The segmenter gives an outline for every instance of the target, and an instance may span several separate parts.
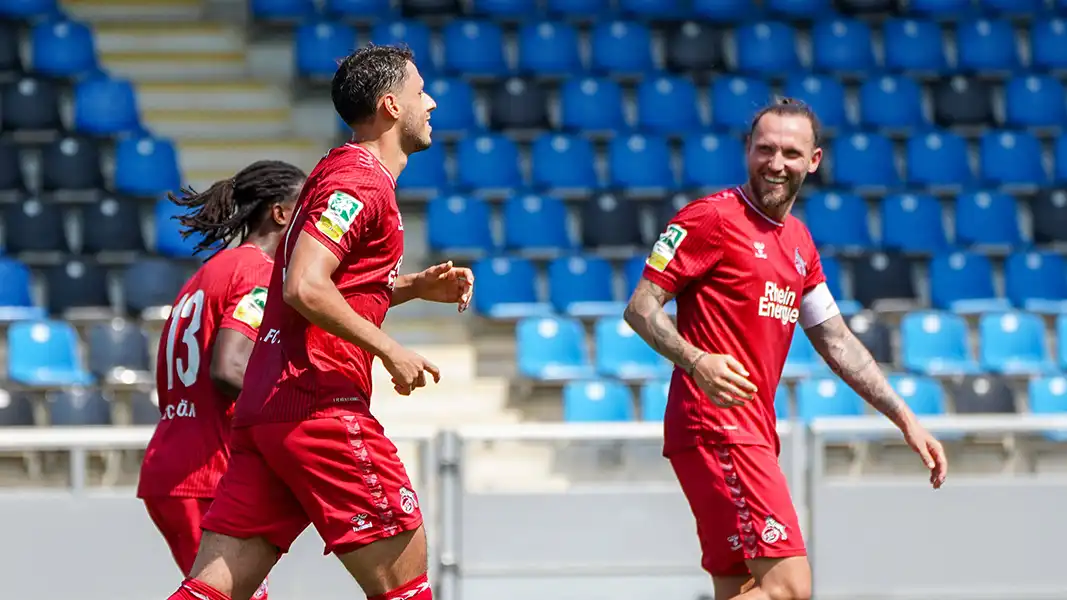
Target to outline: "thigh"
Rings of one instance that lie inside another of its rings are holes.
[[[212,500],[205,498],[158,497],[146,497],[144,500],[146,508],[151,518],[165,539],[176,562],[183,575],[188,575],[195,559],[201,538],[201,521]]]

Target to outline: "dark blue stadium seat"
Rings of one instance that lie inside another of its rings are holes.
[[[1053,180],[1057,183],[1067,182],[1067,136],[1061,135],[1053,139],[1052,160],[1053,158],[1052,174]]]
[[[931,303],[935,309],[951,310],[961,313],[977,313],[1008,308],[1006,299],[997,297],[994,284],[992,263],[985,255],[967,252],[952,252],[945,254],[939,254],[932,259],[929,266]]]
[[[158,253],[164,256],[184,259],[191,258],[195,247],[203,237],[199,233],[194,233],[183,239],[181,233],[182,227],[177,218],[187,213],[188,209],[178,206],[165,197],[155,202],[154,208],[155,248]]]
[[[5,205],[0,209],[5,225],[5,245],[7,251],[15,254],[26,253],[62,253],[70,251],[63,225],[63,214],[60,206],[42,202],[37,199],[28,199],[21,203]]]
[[[856,261],[852,267],[853,283],[853,294],[856,300],[865,307],[876,308],[875,304],[881,301],[895,300],[912,300],[917,297],[912,276],[911,263],[901,255],[892,253],[876,253]]]
[[[771,97],[771,90],[766,81],[757,78],[737,76],[715,77],[710,88],[710,103],[712,107],[712,123],[714,127],[747,131],[756,112],[766,104]]]
[[[161,417],[158,406],[158,396],[154,389],[150,392],[132,392],[129,397],[130,407],[130,419],[132,425],[156,425],[159,421]]]
[[[637,335],[623,319],[616,316],[599,319],[594,325],[595,365],[599,375],[627,380],[661,379],[670,376],[674,365],[662,357]]]
[[[460,12],[460,4],[458,0],[401,0],[401,13],[407,16],[436,18],[445,17],[452,17]]]
[[[41,189],[48,192],[63,191],[77,191],[96,190],[104,187],[104,179],[101,167],[101,151],[98,143],[90,138],[71,136],[65,136],[43,147],[41,158]]]
[[[57,83],[47,79],[24,76],[18,80],[0,86],[0,106],[4,107],[0,115],[0,130],[9,131],[56,131],[64,128],[59,110],[60,94]]]
[[[440,78],[429,81],[426,85],[425,89],[437,103],[437,107],[431,114],[431,123],[435,135],[454,133],[460,133],[479,128],[475,111],[475,96],[474,91],[470,84],[458,78]]]
[[[406,44],[412,51],[421,74],[425,76],[437,72],[437,66],[433,59],[431,48],[431,33],[427,24],[417,20],[395,20],[391,21],[380,21],[374,25],[371,31],[371,42],[378,45],[391,45]]]
[[[702,188],[723,188],[741,184],[746,180],[745,155],[743,141],[735,136],[711,133],[699,134],[695,133],[685,137],[682,150],[683,166],[682,182],[684,186]]]
[[[618,0],[620,13],[625,16],[647,19],[654,18],[669,18],[682,15],[689,3],[682,0]]]
[[[594,374],[584,328],[580,322],[571,318],[545,317],[535,317],[521,320],[516,327],[516,348],[518,372],[521,376],[543,380],[566,380],[588,378]]]
[[[841,250],[867,249],[873,245],[868,226],[868,210],[866,202],[860,197],[852,193],[820,192],[812,194],[803,204],[805,222],[809,227],[813,239],[820,248],[831,248]]]
[[[993,90],[990,83],[977,78],[970,79],[960,76],[955,76],[948,79],[943,79],[933,84],[932,90],[934,115],[934,122],[940,127],[956,127],[987,128],[996,121],[993,99]]]
[[[16,76],[24,71],[24,63],[21,56],[21,47],[19,27],[15,22],[0,21],[0,78],[5,79]]]
[[[1012,78],[1005,85],[1005,124],[1010,127],[1062,126],[1067,119],[1067,95],[1062,84],[1059,80],[1047,75],[1030,75]]]
[[[943,415],[946,411],[944,390],[941,384],[932,378],[907,374],[893,373],[888,378],[890,384],[900,397],[904,400],[914,413],[920,416],[932,416]]]
[[[251,13],[256,19],[265,20],[284,20],[297,19],[314,15],[315,7],[313,0],[250,0],[250,7]]]
[[[519,78],[510,78],[497,84],[489,98],[489,119],[490,127],[495,130],[513,130],[534,131],[549,128],[548,97],[547,90],[532,81]]]
[[[560,199],[550,196],[527,194],[509,197],[505,200],[503,208],[505,248],[538,255],[552,255],[575,247],[568,234],[566,207]]]
[[[356,31],[352,26],[343,23],[324,21],[315,21],[300,25],[296,31],[294,41],[297,71],[301,77],[324,79],[332,78],[337,69],[339,61],[353,51],[357,44]]]
[[[598,179],[595,167],[596,154],[592,143],[585,138],[575,135],[545,133],[534,141],[531,148],[531,176],[534,187],[564,194],[574,193],[585,194],[598,185]]]
[[[666,40],[665,65],[670,72],[706,72],[723,69],[724,65],[723,37],[720,32],[708,25],[692,21],[686,21],[671,28]]]
[[[29,386],[86,385],[93,381],[91,374],[85,369],[77,351],[77,336],[72,326],[64,321],[35,320],[14,322],[8,330],[7,341],[8,376],[12,381]]]
[[[82,388],[74,388],[47,393],[47,400],[51,426],[103,426],[112,424],[111,411],[111,406],[107,399],[97,390]]]
[[[587,19],[608,14],[611,11],[610,0],[546,0],[545,4],[548,14],[561,17],[578,18],[582,18]]]
[[[917,311],[904,315],[901,324],[901,343],[902,363],[904,367],[913,372],[931,375],[970,374],[978,371],[978,365],[969,349],[967,325],[962,317],[951,313],[931,311]]]
[[[562,76],[578,73],[582,68],[577,29],[573,25],[563,22],[542,21],[523,24],[520,29],[518,39],[519,50],[518,67],[523,74]]]
[[[601,22],[594,25],[591,35],[591,66],[597,73],[634,74],[644,74],[652,70],[654,66],[651,50],[651,32],[647,26],[637,22],[613,20]]]
[[[983,369],[992,372],[1006,374],[1030,374],[1047,373],[1054,370],[1054,364],[1046,348],[1047,340],[1045,326],[1040,316],[1035,314],[1017,311],[984,314],[979,318],[978,328],[980,339],[980,362]]]
[[[1030,32],[1031,54],[1031,64],[1034,68],[1042,70],[1058,70],[1067,69],[1067,22],[1060,18],[1037,19],[1032,22]]]
[[[813,60],[813,65],[816,70],[834,72],[849,71],[856,72],[870,70],[874,65],[874,58],[870,26],[857,19],[835,18],[826,20],[820,20],[815,23],[811,31]]]
[[[869,79],[862,84],[859,91],[860,124],[865,127],[874,128],[910,128],[923,126],[926,122],[922,107],[922,93],[919,85],[911,78],[904,76],[883,75],[885,76]]]
[[[328,0],[326,7],[328,13],[344,18],[376,19],[393,17],[396,12],[394,4],[389,0]]]
[[[779,14],[794,18],[802,18],[809,19],[816,18],[834,9],[830,0],[768,0],[765,4],[768,11],[774,14]]]
[[[840,186],[859,188],[893,188],[899,186],[900,180],[896,167],[892,142],[885,136],[875,133],[855,133],[835,138],[832,143],[831,150],[834,183]]]
[[[613,272],[610,264],[605,259],[589,255],[577,255],[558,258],[549,263],[547,273],[548,277],[549,299],[556,312],[576,317],[598,317],[620,314],[626,308],[624,304],[616,300],[614,293]]]
[[[186,279],[187,274],[171,260],[159,258],[144,258],[136,261],[124,270],[122,280],[123,298],[128,313],[137,317],[147,310],[170,305],[176,300],[177,295]]]
[[[1012,388],[1000,377],[990,374],[968,375],[960,381],[950,381],[948,385],[956,413],[963,414],[1013,414],[1017,412],[1016,402]]]
[[[563,85],[560,92],[560,100],[561,124],[564,129],[577,132],[613,132],[625,127],[621,88],[618,83],[606,78],[568,79]]]
[[[473,300],[475,310],[480,314],[493,318],[506,319],[550,314],[552,310],[551,305],[539,300],[537,289],[538,277],[533,263],[526,259],[509,257],[494,257],[476,262],[472,268],[478,287],[478,291]]]
[[[899,194],[886,197],[880,204],[880,218],[882,226],[882,245],[887,249],[906,252],[935,253],[947,249],[948,244],[943,222],[942,207],[940,201],[928,194]]]
[[[670,382],[668,381],[651,381],[642,386],[640,392],[640,413],[642,421],[655,422],[661,422],[664,418]]]
[[[97,264],[76,258],[72,258],[61,264],[45,269],[45,279],[48,292],[47,308],[50,314],[59,317],[63,316],[70,318],[79,316],[78,311],[90,318],[97,318],[111,313],[106,270]]]
[[[98,76],[78,82],[74,90],[74,128],[79,132],[92,135],[112,136],[124,133],[139,133],[141,129],[137,100],[132,83],[127,80]]]
[[[20,192],[25,191],[26,187],[22,171],[20,147],[11,140],[0,138],[0,202],[12,201],[18,198]]]
[[[980,18],[978,19],[966,19],[956,22],[955,30],[957,50],[957,66],[961,71],[975,73],[998,70],[1013,70],[1019,66],[1019,59],[1014,32],[1011,23],[1005,20]]]
[[[517,146],[511,139],[500,134],[492,133],[462,139],[457,146],[457,183],[464,189],[485,189],[506,190],[522,185],[522,177],[519,168],[519,155]]]
[[[877,362],[884,365],[890,365],[895,363],[891,334],[888,327],[880,321],[869,311],[859,311],[854,314],[846,316],[846,322],[849,328],[871,353]]]
[[[581,203],[581,234],[582,246],[586,248],[597,249],[602,253],[607,253],[611,250],[615,250],[614,254],[631,254],[639,247],[643,246],[640,217],[634,202],[628,201],[613,193],[606,192]]]
[[[982,10],[995,14],[1002,15],[1032,16],[1041,14],[1047,7],[1047,3],[1043,0],[977,0]]]
[[[444,144],[436,143],[424,150],[411,155],[407,165],[397,181],[398,188],[401,192],[410,194],[415,193],[431,196],[450,185],[446,167],[446,149]]]
[[[739,26],[734,33],[738,50],[736,62],[737,69],[742,73],[755,74],[779,74],[788,72],[800,66],[797,51],[795,30],[789,25],[783,22],[771,21],[761,21]]]
[[[1031,311],[1046,313],[1060,313],[1067,307],[1067,262],[1061,254],[1048,251],[1034,251],[1030,252],[1015,252],[1006,258],[1004,268],[1005,289],[1007,297],[1015,307]]]
[[[611,182],[614,186],[626,188],[642,188],[654,190],[662,190],[672,188],[675,183],[670,161],[670,151],[665,138],[654,135],[633,134],[629,136],[621,136],[611,140],[608,147],[608,159]]]
[[[864,403],[860,396],[847,385],[835,377],[828,376],[805,379],[799,382],[797,386],[796,399],[797,408],[796,417],[799,421],[806,423],[818,418],[835,417],[854,417],[864,415]]]
[[[61,20],[39,22],[31,30],[31,48],[33,59],[33,70],[39,74],[58,77],[73,77],[93,72],[98,68],[95,46],[91,29],[84,23],[65,19]]]
[[[570,382],[565,385],[562,392],[563,421],[573,423],[606,422],[627,422],[635,419],[634,401],[632,393],[626,385],[617,381],[599,379],[595,380]]]
[[[439,253],[449,255],[480,256],[491,251],[495,246],[491,231],[491,215],[489,206],[486,201],[478,198],[459,195],[451,195],[431,199],[427,206],[427,235],[430,248]]]
[[[788,97],[796,98],[806,103],[815,111],[822,125],[826,128],[832,129],[846,126],[848,119],[846,113],[844,88],[836,78],[830,76],[808,75],[793,75],[786,79],[783,88],[783,94]]]
[[[828,367],[816,351],[809,338],[801,327],[795,327],[791,343],[782,372],[784,378],[790,379],[810,377],[828,371]]]
[[[643,272],[646,261],[646,255],[635,255],[629,259],[623,264],[622,271],[625,289],[627,295],[631,294],[643,276]]]
[[[527,17],[532,15],[537,12],[537,4],[536,0],[472,0],[471,6],[473,14],[496,17]]]
[[[1067,192],[1062,189],[1042,189],[1032,199],[1030,204],[1033,217],[1033,241],[1038,244],[1053,244],[1067,242]]]
[[[908,9],[915,14],[926,16],[941,17],[957,17],[964,13],[972,4],[971,0],[913,0],[908,4]]]
[[[148,343],[145,333],[134,322],[123,319],[113,319],[105,323],[98,323],[90,328],[86,338],[89,371],[98,378],[105,378],[115,369],[125,369],[143,372],[150,372]]]
[[[0,281],[5,282],[0,288],[0,321],[8,322],[29,319],[39,319],[45,316],[43,308],[34,305],[31,290],[31,279],[30,270],[22,263],[13,259],[0,257]]]
[[[966,143],[963,138],[952,132],[938,131],[912,137],[907,140],[906,146],[908,179],[910,183],[918,185],[943,186],[964,186],[973,182],[974,178],[968,160]]]
[[[1049,178],[1043,167],[1040,141],[1029,131],[988,131],[982,135],[979,146],[980,162],[980,170],[983,180],[992,185],[1019,186],[1034,186],[1047,182]]]
[[[32,401],[27,393],[10,393],[4,389],[0,389],[0,427],[25,427],[34,425],[34,413]]]
[[[178,190],[181,185],[181,174],[179,168],[177,151],[172,141],[164,138],[146,136],[125,138],[118,142],[115,149],[115,164],[114,187],[118,192],[141,197],[154,197],[165,192]]]
[[[645,79],[637,86],[637,122],[639,127],[652,133],[679,134],[696,129],[702,126],[697,104],[697,92],[695,86],[688,78],[664,75],[654,78]]]
[[[883,46],[885,50],[884,64],[887,69],[893,72],[902,72],[911,71],[918,72],[941,73],[947,70],[947,60],[945,54],[940,26],[934,21],[892,18],[885,21],[883,25]]]
[[[654,228],[656,232],[663,231],[679,210],[689,203],[692,198],[690,195],[684,192],[678,192],[667,198],[661,199],[655,206]]]
[[[749,0],[692,0],[692,10],[696,16],[714,23],[735,23],[750,19],[756,15],[757,8],[755,4]]]
[[[840,311],[845,315],[851,315],[859,312],[862,308],[858,301],[851,298],[846,297],[843,291],[842,284],[843,276],[841,263],[833,256],[828,254],[820,257],[820,260],[826,281],[827,285],[838,304]]]
[[[465,75],[498,76],[508,72],[508,66],[504,55],[503,30],[493,22],[461,19],[449,22],[443,30],[444,66],[449,73],[455,75]]]
[[[1016,246],[1022,243],[1017,203],[1013,197],[1005,193],[981,191],[961,194],[957,197],[955,205],[956,243],[963,246],[984,245]]]

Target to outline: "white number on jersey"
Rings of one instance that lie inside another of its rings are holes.
[[[200,367],[200,358],[198,341],[195,336],[199,332],[202,321],[202,313],[205,297],[203,290],[197,290],[191,294],[184,295],[174,307],[172,313],[166,348],[167,378],[168,390],[173,389],[175,371],[183,386],[188,388],[195,383]],[[186,348],[186,360],[175,356],[175,346],[178,329],[184,325],[182,341]]]

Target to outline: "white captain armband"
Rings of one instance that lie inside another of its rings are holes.
[[[819,284],[802,298],[799,311],[799,323],[804,330],[820,324],[831,318],[840,314],[840,310],[827,284],[824,282]]]

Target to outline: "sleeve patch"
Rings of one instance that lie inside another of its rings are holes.
[[[262,322],[268,293],[267,287],[255,287],[240,300],[233,313],[233,318],[248,325],[257,330]]]
[[[687,230],[677,224],[670,224],[664,232],[659,237],[654,245],[650,254],[646,261],[646,264],[657,271],[663,272],[674,258],[678,249],[687,235]]]
[[[326,208],[317,221],[316,226],[319,230],[336,243],[340,243],[344,234],[348,232],[359,213],[363,210],[364,204],[353,196],[341,191],[334,191],[330,197]]]

